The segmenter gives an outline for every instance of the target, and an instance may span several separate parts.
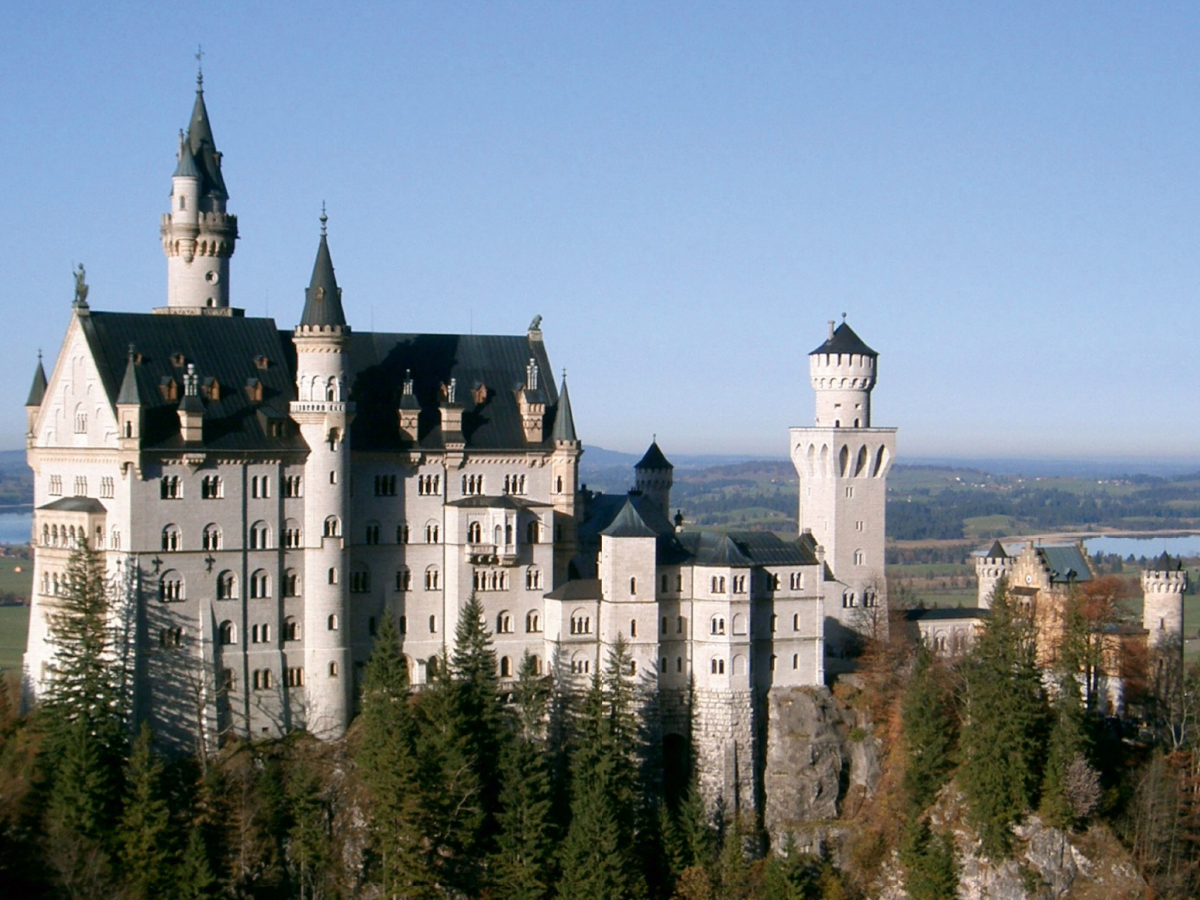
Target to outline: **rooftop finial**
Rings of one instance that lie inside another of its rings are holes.
[[[197,91],[201,93],[203,92],[203,83],[202,60],[203,55],[202,45],[198,45],[197,51],[194,55],[198,65],[197,76]]]
[[[321,237],[327,237],[327,224],[328,218],[326,212],[326,206],[325,201],[322,201],[322,209],[320,218],[321,226]]]
[[[846,312],[842,312],[842,319],[844,323],[845,321],[847,316]]]

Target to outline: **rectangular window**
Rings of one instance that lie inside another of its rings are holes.
[[[264,499],[270,497],[270,476],[262,475],[264,476],[254,476],[251,480],[251,497]]]
[[[287,681],[289,687],[301,687],[304,683],[304,670],[300,667],[289,667],[287,671]]]
[[[376,475],[374,478],[374,490],[375,496],[396,496],[396,475]]]

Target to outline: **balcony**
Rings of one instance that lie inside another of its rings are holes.
[[[519,553],[517,545],[501,545],[486,543],[467,543],[464,548],[465,559],[469,563],[477,565],[490,565],[513,566],[518,564]]]

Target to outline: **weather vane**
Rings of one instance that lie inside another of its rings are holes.
[[[202,45],[198,45],[197,51],[193,56],[197,60],[198,66],[197,83],[198,87],[202,89],[203,84],[202,63],[202,58],[204,54],[202,49]]]
[[[325,201],[322,201],[322,207],[320,219],[321,225],[321,236],[324,237],[327,235],[327,228],[326,224],[328,219],[326,212],[326,206]]]

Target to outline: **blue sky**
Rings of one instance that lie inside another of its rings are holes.
[[[554,366],[568,368],[576,420],[585,443],[636,452],[656,433],[667,452],[787,454],[786,428],[813,420],[806,356],[841,313],[881,355],[874,424],[900,427],[900,455],[1200,457],[1200,413],[1193,359],[1200,318],[1200,7],[1194,4],[606,3],[212,4],[28,4],[6,11],[5,51],[0,57],[0,251],[4,318],[0,447],[22,446],[23,402],[39,346],[53,359],[68,321],[74,262],[87,264],[93,308],[144,311],[164,303],[166,268],[157,233],[174,166],[176,134],[191,112],[196,44],[203,44],[206,97],[241,235],[230,278],[234,304],[290,328],[299,315],[317,241],[320,202],[328,202],[331,246],[348,316],[356,329],[519,334],[540,313]]]

